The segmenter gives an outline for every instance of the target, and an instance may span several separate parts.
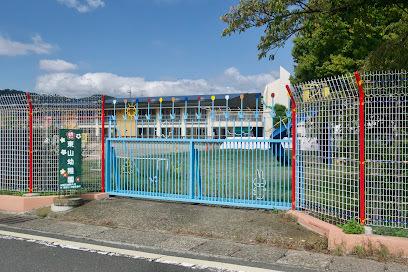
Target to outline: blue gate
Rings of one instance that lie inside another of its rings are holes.
[[[181,100],[182,107],[177,107],[177,98],[172,98],[167,108],[169,116],[165,118],[166,108],[164,99],[159,98],[156,108],[152,99],[145,101],[136,100],[131,104],[125,100],[121,109],[120,104],[117,100],[113,101],[114,111],[109,120],[109,130],[106,142],[106,191],[111,195],[151,199],[258,208],[281,209],[290,209],[291,191],[290,139],[286,136],[291,126],[286,117],[276,119],[277,126],[273,125],[273,113],[258,110],[258,100],[260,96],[256,96],[255,105],[251,111],[243,111],[244,96],[240,95],[238,99],[240,107],[236,112],[228,104],[230,98],[226,99],[227,105],[223,111],[216,111],[217,98],[213,96],[208,99],[209,105],[205,106],[202,98],[197,98],[195,106],[188,108],[186,99]],[[267,132],[268,121],[272,124]]]

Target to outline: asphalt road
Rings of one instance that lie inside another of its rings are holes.
[[[25,241],[26,240],[5,239],[0,236],[0,271],[3,272],[46,272],[50,271],[67,272],[75,271],[104,272],[128,271],[137,272],[153,272],[157,271],[164,272],[209,272],[214,270],[191,268],[169,264],[160,263],[144,260],[118,256],[103,255],[103,254],[72,249]]]

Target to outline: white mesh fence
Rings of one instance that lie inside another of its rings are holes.
[[[101,185],[101,104],[101,96],[82,99],[73,99],[57,96],[38,95],[32,94],[31,98],[33,113],[33,187],[33,191],[45,194],[58,192],[58,171],[59,129],[82,129],[82,154],[83,158],[82,173],[82,191],[101,191]],[[30,135],[29,108],[28,97],[24,94],[12,94],[8,95],[0,95],[0,193],[23,192],[29,192],[29,141]]]
[[[365,192],[367,224],[385,226],[408,228],[408,74],[405,70],[397,72],[379,72],[367,73],[363,76],[365,95],[365,116],[366,120],[365,131],[365,154],[366,158],[365,165]]]
[[[0,95],[0,193],[10,193],[24,191],[28,191],[28,180],[29,174],[28,170],[29,142],[29,123],[28,106],[25,94],[6,94],[4,95]]]
[[[33,148],[34,166],[33,170],[34,174],[33,187],[33,191],[50,192],[54,192],[58,190],[58,169],[59,129],[82,129],[82,135],[82,189],[89,191],[99,191],[101,188],[101,97],[95,97],[80,99],[73,99],[57,96],[32,95],[33,111]]]
[[[364,134],[365,176],[360,180],[359,170],[360,157],[359,92],[355,77],[351,75],[342,76],[305,83],[294,87],[294,95],[297,105],[297,135],[298,139],[297,156],[297,183],[296,200],[297,208],[307,211],[329,222],[340,223],[350,219],[359,219],[359,189],[364,190],[365,197],[362,201],[365,208],[365,223],[369,225],[408,228],[408,74],[405,70],[395,72],[375,72],[362,74],[362,80],[365,97],[364,104]],[[365,181],[364,188],[359,186],[361,180]]]
[[[359,118],[359,96],[357,84],[353,75],[346,75],[300,84],[294,87],[293,93],[297,106],[297,165],[296,208],[309,212],[330,222],[339,223],[351,219],[359,219],[359,137],[360,133]],[[372,225],[408,228],[408,73],[404,71],[397,72],[375,72],[362,75],[365,98],[365,205],[366,224]],[[55,96],[32,95],[33,117],[33,192],[54,193],[58,190],[58,135],[61,128],[78,128],[83,130],[83,188],[87,191],[100,191],[101,184],[101,96],[83,99],[72,99]],[[29,108],[26,94],[1,94],[0,99],[0,193],[27,192],[29,188]],[[199,131],[199,135],[208,135],[206,131]]]
[[[358,108],[358,92],[354,77],[349,75],[314,81],[295,86],[294,97],[297,103],[297,137],[298,141],[297,152],[297,191],[296,202],[298,208],[305,210],[329,222],[341,222],[353,218],[358,218],[359,212],[359,162],[358,141],[359,137]]]

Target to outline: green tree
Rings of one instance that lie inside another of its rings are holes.
[[[407,48],[408,40],[408,5],[406,0],[273,0],[241,0],[238,5],[232,7],[229,12],[222,16],[222,20],[227,23],[223,36],[240,33],[252,28],[263,28],[264,32],[258,44],[259,58],[268,57],[272,60],[277,49],[283,46],[289,39],[294,38],[294,46],[292,54],[296,63],[295,72],[295,81],[301,81],[348,72],[361,68],[370,69],[399,69],[407,67],[408,52]]]
[[[279,104],[275,104],[274,108],[276,115],[274,119],[273,120],[273,124],[275,128],[276,128],[280,127],[282,123],[287,125],[288,119],[286,115],[287,108],[283,105]]]

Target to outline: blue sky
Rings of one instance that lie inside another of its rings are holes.
[[[225,38],[220,37],[225,24],[218,18],[238,1],[220,0],[39,0],[5,0],[1,3],[0,30],[0,88],[9,88],[81,96],[90,92],[123,95],[130,89],[134,95],[174,95],[192,93],[255,91],[263,88],[264,84],[277,77],[280,64],[291,72],[293,68],[293,63],[290,53],[291,43],[279,50],[274,61],[258,60],[256,46],[260,36],[260,30],[255,30]]]

